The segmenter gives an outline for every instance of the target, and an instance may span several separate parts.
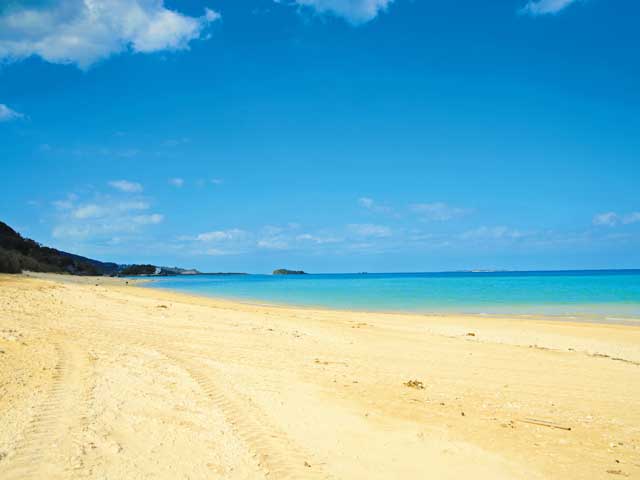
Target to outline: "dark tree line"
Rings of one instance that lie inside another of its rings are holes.
[[[119,275],[123,276],[154,275],[158,267],[147,264],[138,264],[123,266],[115,263],[103,262],[61,251],[44,246],[33,240],[22,236],[5,223],[0,221],[0,273],[20,273],[24,271],[66,273],[77,275]],[[160,275],[179,274],[186,270],[175,267],[161,269]]]
[[[42,272],[67,273],[86,275],[99,275],[103,273],[98,266],[90,262],[52,248],[46,247],[30,239],[23,237],[5,223],[0,222],[0,273],[19,273],[24,270]]]
[[[119,275],[124,276],[149,275],[153,275],[156,271],[156,267],[152,265],[146,264],[148,265],[131,265],[126,267],[119,272]]]

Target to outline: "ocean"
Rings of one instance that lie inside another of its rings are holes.
[[[156,278],[145,286],[252,303],[278,304],[339,309],[370,311],[423,313],[459,313],[485,315],[543,316],[569,320],[609,322],[640,325],[640,270],[598,270],[592,271],[469,272],[344,274],[316,274],[277,276],[271,275],[199,275]]]

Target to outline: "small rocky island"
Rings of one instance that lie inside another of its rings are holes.
[[[296,271],[296,270],[281,269],[277,269],[272,272],[273,275],[304,275],[307,273],[301,270]]]

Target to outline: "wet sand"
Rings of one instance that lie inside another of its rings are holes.
[[[640,327],[483,317],[362,313],[241,304],[137,287],[120,279],[0,275],[0,478],[192,479],[329,478],[335,479],[448,478],[526,479],[545,478],[640,478]]]

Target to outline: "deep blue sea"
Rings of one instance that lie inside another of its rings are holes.
[[[364,274],[316,274],[283,276],[261,275],[208,275],[161,277],[148,284],[149,287],[170,289],[189,293],[256,303],[281,304],[355,310],[430,313],[455,313],[529,315],[554,316],[558,318],[640,324],[640,270],[601,270],[595,271],[469,272]]]

